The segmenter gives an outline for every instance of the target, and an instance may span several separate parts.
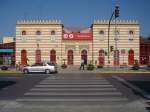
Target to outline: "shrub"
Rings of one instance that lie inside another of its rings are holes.
[[[8,70],[8,67],[7,66],[3,66],[2,65],[1,70]]]
[[[94,65],[92,64],[88,64],[87,69],[88,70],[93,70],[94,69]]]
[[[140,68],[139,65],[138,60],[134,60],[134,64],[132,68],[134,70],[138,70]]]
[[[99,64],[98,66],[97,64],[97,68],[103,68],[103,64]]]
[[[66,64],[62,64],[61,67],[63,69],[67,68],[67,65]]]

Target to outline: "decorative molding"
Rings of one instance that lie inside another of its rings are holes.
[[[127,24],[127,25],[131,24],[135,25],[139,25],[139,22],[136,20],[116,20],[116,24]],[[109,24],[109,20],[94,20],[93,25],[98,24]],[[115,20],[113,20],[112,19],[111,24],[115,24]]]
[[[17,22],[17,26],[18,25],[22,24],[20,25],[25,24],[53,24],[53,25],[57,24],[61,25],[64,24],[60,21],[62,20],[18,20]]]

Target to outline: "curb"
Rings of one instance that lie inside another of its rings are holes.
[[[133,85],[125,80],[126,79],[121,78],[117,76],[112,76],[113,78],[119,81],[124,84],[128,87],[132,89],[134,91],[138,93],[144,97],[144,98],[149,99],[150,99],[150,95],[146,92],[134,85]]]

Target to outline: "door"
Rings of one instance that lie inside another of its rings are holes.
[[[41,51],[40,50],[36,50],[36,63],[41,63]]]
[[[50,62],[55,63],[56,63],[56,51],[55,50],[51,50],[50,55]]]
[[[74,51],[70,50],[68,52],[68,62],[67,60],[68,64],[69,65],[73,65],[73,52]]]
[[[83,59],[84,60],[84,64],[87,65],[87,51],[86,50],[82,50],[81,55],[81,59]]]
[[[129,50],[128,55],[128,63],[129,65],[133,65],[134,63],[134,51],[133,50]]]
[[[27,63],[27,54],[26,50],[22,50],[21,53],[21,63],[22,65],[26,65]]]
[[[104,60],[105,62],[104,58],[105,58],[104,50],[100,50],[99,53],[99,65],[104,65]]]
[[[119,50],[114,50],[114,65],[119,65]]]

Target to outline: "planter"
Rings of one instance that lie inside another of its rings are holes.
[[[61,67],[62,69],[66,69],[68,67],[66,66],[68,65],[65,64],[61,65]]]
[[[103,65],[98,65],[97,68],[99,69],[103,68]]]
[[[94,65],[90,64],[87,66],[87,70],[94,70],[95,66],[94,68]]]
[[[1,70],[8,70],[8,67],[7,66],[3,66],[2,65]]]

